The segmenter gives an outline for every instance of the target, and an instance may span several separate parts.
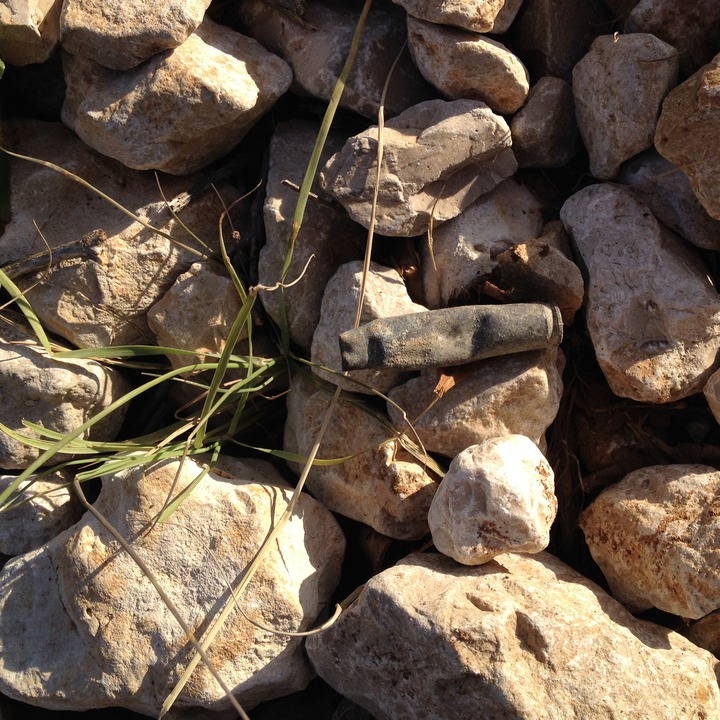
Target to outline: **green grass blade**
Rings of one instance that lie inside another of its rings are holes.
[[[0,287],[4,288],[11,296],[13,300],[25,317],[42,346],[49,355],[53,355],[51,344],[44,330],[40,321],[35,312],[23,293],[7,275],[0,268]]]

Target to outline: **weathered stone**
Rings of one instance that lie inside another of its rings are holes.
[[[381,234],[395,236],[416,236],[426,230],[431,217],[438,224],[456,216],[469,204],[515,172],[517,164],[511,149],[511,138],[507,123],[481,102],[470,100],[445,101],[433,100],[416,105],[386,123],[383,136],[383,159],[380,178],[375,231]],[[348,140],[343,149],[330,159],[320,174],[321,186],[330,192],[346,209],[352,218],[365,227],[369,226],[377,169],[377,148],[378,128],[374,126]]]
[[[466,0],[459,2],[455,0],[392,0],[407,10],[409,16],[438,24],[455,26],[478,33],[490,32],[498,34],[506,32],[514,19],[521,5],[523,0]]]
[[[88,513],[82,521],[43,547],[9,562],[0,576],[0,687],[3,693],[44,708],[80,710],[118,705],[154,717],[195,650],[142,571],[98,521]],[[226,458],[189,495],[166,523],[152,524],[168,498],[189,485],[202,469],[194,460],[169,461],[107,477],[95,505],[147,563],[188,624],[201,636],[230,596],[230,591],[288,504],[292,491],[267,462]],[[248,708],[264,700],[303,688],[313,675],[304,655],[302,639],[281,633],[308,629],[325,610],[337,582],[344,549],[344,537],[329,512],[307,495],[301,496],[297,512],[283,529],[239,601],[248,618],[281,631],[278,635],[260,629],[235,610],[207,652],[242,705]],[[218,684],[201,663],[179,696],[170,717],[209,718],[208,710],[228,712],[228,703]]]
[[[677,167],[657,153],[653,148],[624,163],[617,177],[618,182],[630,186],[635,194],[647,205],[658,220],[696,246],[710,250],[720,250],[720,220],[711,217],[705,210],[696,197],[686,175]]]
[[[322,302],[320,319],[313,338],[311,353],[314,373],[346,390],[372,394],[373,390],[384,392],[403,381],[403,374],[395,370],[356,370],[343,375],[339,338],[339,334],[354,327],[358,304],[363,283],[363,263],[359,260],[342,265],[327,283]],[[424,307],[412,302],[400,275],[395,270],[371,263],[364,291],[364,300],[359,324],[364,324],[378,318],[427,311]],[[323,367],[336,372],[327,372]]]
[[[607,183],[587,187],[571,196],[561,208],[561,218],[571,236],[588,275],[586,314],[588,328],[598,361],[614,394],[645,402],[671,402],[700,391],[717,364],[716,357],[720,343],[720,298],[701,261],[685,243],[658,223],[643,203],[628,189]]]
[[[46,429],[64,434],[72,432],[130,390],[131,386],[119,373],[92,360],[80,359],[54,359],[31,337],[5,323],[0,326],[0,405],[3,409],[1,422],[11,430],[30,437],[37,436],[23,424],[27,421],[42,425]],[[6,469],[24,468],[40,456],[41,452],[0,431],[0,467]],[[83,438],[95,440],[113,440],[121,427],[127,407],[123,407],[99,422],[83,434]],[[58,459],[67,459],[67,455],[59,455]]]
[[[577,718],[603,720],[636,713],[654,720],[692,720],[720,715],[720,695],[715,677],[716,659],[674,632],[635,618],[597,586],[546,552],[532,557],[507,553],[480,567],[462,567],[443,555],[414,554],[369,581],[355,604],[328,630],[307,640],[310,661],[326,682],[378,718],[440,720],[451,718]]]
[[[652,145],[659,111],[663,99],[677,81],[678,59],[675,49],[652,35],[639,33],[628,35],[606,35],[595,39],[588,53],[573,68],[573,89],[578,127],[590,157],[590,172],[599,179],[612,179],[617,175],[621,163]]]
[[[386,536],[403,540],[419,539],[428,533],[427,515],[437,484],[426,468],[407,451],[393,435],[392,431],[369,411],[358,407],[359,396],[344,395],[334,407],[332,419],[326,431],[319,449],[318,457],[323,459],[348,458],[339,464],[313,466],[307,478],[306,488],[328,509],[364,523]],[[288,412],[284,438],[284,450],[307,457],[316,440],[332,397],[331,393],[297,374],[292,380],[287,402]],[[292,462],[291,467],[299,474],[303,466]]]
[[[23,65],[45,62],[56,49],[59,41],[59,19],[63,0],[9,0],[0,4],[0,56],[4,62],[14,65]]]
[[[150,5],[142,1],[112,0],[64,0],[60,23],[61,41],[64,49],[72,54],[88,58],[106,67],[118,70],[130,69],[154,55],[180,46],[200,24],[211,0],[161,0]]]
[[[720,370],[716,370],[709,378],[703,389],[703,393],[710,409],[716,421],[720,424]]]
[[[474,285],[481,282],[488,277],[496,266],[497,255],[514,244],[524,242],[539,235],[542,231],[542,205],[530,191],[513,178],[501,183],[491,192],[475,201],[456,218],[434,229],[432,249],[427,242],[422,242],[422,268],[425,303],[431,308],[447,306],[451,300],[470,291]]]
[[[346,61],[360,12],[341,8],[332,0],[314,0],[308,3],[301,22],[295,17],[262,0],[245,0],[240,6],[240,16],[249,34],[271,51],[283,57],[291,66],[294,74],[293,87],[328,102]],[[357,56],[340,101],[341,106],[371,119],[377,119],[384,84],[406,35],[404,15],[391,6],[373,8],[366,21]],[[396,115],[410,107],[433,96],[432,91],[413,64],[408,52],[404,52],[395,68],[387,90],[384,108],[387,116]]]
[[[511,434],[525,435],[538,444],[557,413],[562,392],[561,374],[565,359],[559,349],[553,348],[545,351],[535,351],[484,360],[444,372],[454,377],[456,385],[439,398],[433,392],[438,380],[437,371],[427,370],[389,393],[388,413],[395,426],[400,429],[406,428],[403,410],[426,450],[453,457],[466,448],[491,438]]]
[[[18,504],[0,513],[0,553],[10,556],[20,555],[35,549],[51,540],[79,520],[83,512],[82,507],[74,493],[68,487],[68,480],[58,473],[40,478],[34,475],[19,487],[21,494],[17,499]],[[10,475],[0,475],[0,491],[4,491],[17,477]]]
[[[717,657],[720,655],[720,611],[716,611],[693,623],[685,630],[681,631],[688,639],[696,645],[711,652]]]
[[[469,31],[444,26],[407,16],[408,42],[413,59],[423,76],[447,97],[454,99],[466,98],[483,101],[495,112],[502,114],[511,114],[518,110],[524,103],[529,91],[529,77],[526,69],[520,60],[502,44]]]
[[[663,104],[655,135],[655,144],[658,152],[685,172],[699,201],[711,216],[720,220],[720,171],[717,160],[720,155],[720,54],[669,94]]]
[[[525,105],[513,118],[510,126],[513,143],[513,151],[517,158],[519,167],[561,167],[567,164],[577,153],[579,136],[575,118],[574,102],[571,86],[562,79],[553,77],[542,77],[530,90]]]
[[[644,610],[654,607],[683,617],[697,619],[720,607],[720,511],[720,473],[714,468],[702,465],[656,465],[634,471],[618,483],[605,490],[581,515],[580,524],[593,557],[605,575],[614,597],[634,611]]]
[[[434,544],[439,551],[465,565],[479,565],[504,552],[538,553],[549,545],[550,528],[557,512],[557,500],[554,494],[554,475],[551,467],[535,444],[525,436],[510,435],[486,440],[480,444],[468,447],[454,458],[433,499],[427,516]]]
[[[177,175],[189,174],[228,152],[289,87],[293,73],[284,61],[265,50],[255,41],[207,19],[177,49],[156,55],[138,67],[124,72],[102,70],[92,61],[67,55],[65,63],[68,94],[63,110],[63,121],[92,147],[134,169],[155,169]]]
[[[281,292],[284,296],[285,316],[291,339],[305,350],[310,350],[313,335],[319,319],[322,296],[327,282],[341,264],[361,258],[367,234],[337,206],[329,204],[322,199],[308,201],[285,282],[292,285],[281,291],[278,286],[286,257],[298,192],[283,182],[287,180],[300,186],[320,127],[316,124],[304,121],[291,121],[277,126],[270,144],[264,213],[266,241],[260,253],[258,265],[259,284],[273,290],[263,290],[260,294],[264,307],[275,322],[281,324]],[[326,162],[332,154],[341,148],[344,140],[338,133],[329,133],[320,162]],[[316,193],[322,193],[316,181],[311,190]]]

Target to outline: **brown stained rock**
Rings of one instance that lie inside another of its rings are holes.
[[[652,145],[660,106],[664,97],[676,85],[678,70],[678,59],[675,49],[652,35],[640,33],[620,36],[606,35],[595,39],[588,53],[573,68],[573,88],[577,122],[581,136],[590,156],[590,171],[597,179],[612,179],[617,175],[621,163]]]
[[[690,247],[658,223],[643,203],[628,189],[607,183],[587,187],[570,197],[561,208],[561,217],[574,242],[581,263],[585,265],[588,274],[586,308],[587,326],[599,363],[615,395],[645,402],[663,403],[677,400],[699,392],[717,365],[716,358],[720,343],[720,298],[702,263]]]
[[[695,720],[720,716],[720,696],[715,675],[717,660],[678,634],[632,616],[600,588],[546,552],[530,557],[508,552],[479,567],[463,567],[442,555],[414,554],[370,580],[355,603],[330,629],[307,640],[307,651],[316,670],[333,688],[371,712],[376,718],[439,720],[454,718],[561,719],[606,720],[635,714],[655,720]]]
[[[178,47],[200,24],[211,0],[156,0],[151,4],[138,0],[64,0],[60,22],[61,41],[64,49],[72,54],[91,59],[106,67],[118,70],[130,69],[158,53]]]
[[[418,104],[386,122],[383,137],[384,150],[380,178],[375,232],[383,235],[413,237],[425,231],[432,215],[437,225],[457,216],[464,208],[515,172],[517,164],[512,152],[509,128],[502,117],[494,113],[482,102],[470,100],[443,101],[433,100]],[[320,173],[320,185],[335,197],[345,208],[353,219],[365,227],[369,227],[377,168],[377,148],[378,128],[374,126],[348,140],[342,150],[331,158]]]
[[[414,61],[425,78],[446,96],[452,99],[468,98],[483,101],[494,111],[502,115],[512,114],[522,106],[529,92],[529,80],[527,70],[517,56],[500,43],[472,32],[419,20],[409,15],[407,21],[409,47]]]
[[[60,32],[59,21],[63,0],[9,0],[0,4],[0,56],[4,62],[13,65],[26,65],[47,61],[58,46]]]
[[[198,170],[229,151],[289,87],[293,73],[284,61],[267,51],[255,41],[207,19],[177,49],[156,55],[136,68],[122,72],[100,70],[89,60],[66,58],[65,69],[69,97],[63,110],[63,119],[88,145],[134,169],[154,169],[176,175],[184,175]]]
[[[714,468],[702,465],[657,465],[636,470],[603,492],[581,515],[580,524],[593,557],[603,571],[614,597],[635,612],[653,607],[687,618],[697,619],[720,607],[720,520],[720,473]]]
[[[703,618],[691,624],[689,627],[681,633],[697,646],[707,650],[716,656],[720,655],[720,611],[714,611]]]
[[[686,174],[699,201],[711,216],[720,220],[720,171],[716,161],[720,154],[720,56],[718,54],[711,62],[699,70],[669,94],[663,104],[655,135],[655,144],[659,153],[676,165]]]
[[[392,0],[407,10],[409,17],[418,18],[432,23],[455,26],[478,33],[490,32],[500,34],[507,31],[514,19],[522,3],[522,0],[448,0]]]

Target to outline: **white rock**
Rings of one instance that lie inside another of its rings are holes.
[[[597,586],[545,552],[533,557],[507,553],[480,567],[462,567],[443,555],[415,554],[371,579],[354,605],[328,630],[307,640],[310,659],[321,677],[343,695],[368,709],[376,718],[439,720],[451,718],[595,720],[636,716],[656,720],[690,720],[720,716],[720,696],[715,675],[717,659],[674,632],[634,617]]]
[[[454,458],[433,499],[428,518],[434,544],[439,551],[465,565],[480,565],[505,552],[538,553],[549,545],[550,529],[557,511],[557,500],[554,494],[554,474],[549,464],[535,444],[523,435],[510,435],[491,439],[465,449]]]
[[[479,33],[488,32],[499,34],[506,32],[510,26],[524,0],[392,0],[405,8],[409,16],[422,19],[433,23],[456,26]]]
[[[63,0],[7,0],[0,4],[0,56],[4,62],[13,65],[23,65],[46,62],[58,46],[60,32],[59,21]]]

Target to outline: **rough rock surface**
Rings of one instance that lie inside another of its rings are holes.
[[[431,100],[414,106],[386,123],[383,136],[384,151],[380,177],[376,224],[376,233],[393,236],[416,236],[425,231],[432,216],[438,224],[456,216],[479,196],[490,191],[500,182],[515,172],[517,164],[511,149],[511,139],[508,124],[481,102],[470,100],[443,101]],[[320,174],[321,186],[330,192],[346,209],[352,218],[365,227],[369,227],[377,168],[377,125],[347,140],[342,150],[330,159]]]
[[[679,167],[688,177],[698,199],[711,216],[720,220],[720,170],[717,165],[720,151],[720,53],[712,61],[670,92],[663,104],[655,135],[655,145],[660,154]]]
[[[507,553],[480,567],[462,567],[441,555],[413,554],[368,582],[356,603],[328,630],[307,640],[307,648],[313,666],[329,684],[379,718],[439,720],[450,718],[576,718],[604,720],[634,713],[642,697],[642,716],[656,720],[692,720],[720,715],[720,694],[715,676],[716,659],[674,632],[637,619],[595,585],[547,553],[529,557]]]
[[[3,693],[51,709],[90,709],[117,705],[154,717],[194,650],[142,571],[89,512],[82,521],[43,547],[7,563],[0,577],[0,687]],[[181,492],[202,469],[194,460],[171,461],[107,478],[95,506],[135,546],[191,627],[204,632],[206,619],[215,616],[230,594],[228,585],[235,582],[289,502],[292,491],[267,462],[226,458],[220,464],[221,471],[208,474],[167,522],[149,527],[154,516],[164,507],[169,493]],[[296,513],[285,527],[240,600],[246,615],[267,627],[293,631],[308,629],[325,610],[338,579],[345,541],[331,514],[305,494]],[[251,624],[236,609],[207,652],[244,706],[303,688],[312,676],[300,638],[270,633]],[[178,715],[192,707],[192,717],[206,717],[202,709],[227,710],[228,704],[215,680],[201,663],[175,703]]]
[[[118,70],[130,69],[158,53],[178,47],[200,24],[211,0],[155,0],[151,6],[141,0],[64,0],[60,22],[61,41],[64,49],[72,54],[88,58],[106,67]]]
[[[597,179],[613,179],[623,161],[652,146],[661,101],[677,82],[678,58],[674,48],[650,34],[638,33],[618,36],[608,35],[597,38],[586,55],[573,68],[573,89],[578,127],[590,157],[590,171]]]
[[[405,430],[405,421],[395,404],[403,409],[426,450],[453,457],[466,448],[490,438],[511,434],[525,435],[538,445],[557,413],[562,393],[561,374],[565,359],[558,347],[545,351],[534,351],[489,359],[452,369],[456,384],[438,400],[433,391],[439,379],[435,370],[422,371],[421,375],[396,388],[389,393],[388,414],[397,428]],[[435,404],[427,408],[435,400]]]
[[[603,571],[614,597],[635,612],[653,607],[687,618],[698,619],[720,607],[720,471],[704,465],[656,465],[631,472],[623,480],[604,491],[581,515],[580,524],[593,557]]]
[[[0,406],[3,410],[0,421],[11,430],[32,437],[36,435],[23,424],[27,421],[42,425],[46,429],[64,434],[74,431],[131,389],[130,383],[117,371],[87,359],[55,359],[49,356],[34,338],[3,323],[0,327]],[[17,469],[26,467],[41,455],[41,450],[28,446],[0,431],[0,467],[4,469]],[[96,424],[90,431],[83,434],[83,438],[97,440],[113,440],[120,429],[127,410],[126,405]]]
[[[371,394],[373,389],[383,393],[403,381],[403,374],[394,370],[353,370],[343,377],[340,347],[338,338],[340,333],[353,328],[362,286],[363,264],[360,260],[342,265],[327,283],[322,302],[320,319],[313,337],[311,359],[313,363],[335,371],[331,373],[313,365],[313,373],[347,390]],[[395,270],[371,263],[366,285],[360,325],[381,318],[426,311],[424,307],[411,301],[401,276]]]
[[[554,472],[534,442],[522,435],[509,435],[484,441],[461,452],[454,458],[435,495],[429,510],[428,519],[434,545],[439,551],[465,565],[479,565],[504,552],[538,553],[549,545],[551,527],[557,511],[557,500],[554,494]]]
[[[710,409],[716,421],[720,424],[720,370],[716,370],[709,378],[703,389],[703,393]]]
[[[456,0],[392,0],[404,8],[409,16],[437,24],[457,26],[478,33],[490,32],[500,34],[507,31],[521,6],[523,0],[467,0],[460,2]]]
[[[53,54],[59,42],[59,19],[63,0],[8,0],[0,5],[0,56],[5,63],[16,65],[24,65],[44,62]]]
[[[720,343],[720,298],[702,263],[690,247],[658,223],[644,204],[628,189],[608,184],[588,186],[571,196],[561,208],[561,217],[588,272],[586,310],[587,324],[598,361],[614,394],[640,401],[658,403],[674,401],[700,391],[717,364],[716,357]]]
[[[428,510],[437,486],[435,479],[396,439],[379,445],[392,436],[392,431],[369,412],[358,407],[359,396],[344,395],[333,411],[333,416],[319,449],[318,457],[324,459],[340,458],[362,453],[339,464],[313,467],[308,475],[306,489],[330,510],[362,522],[388,537],[405,540],[422,538],[428,531]],[[307,457],[314,444],[332,397],[331,393],[299,375],[293,377],[287,402],[288,414],[284,437],[284,450]],[[303,466],[294,463],[290,465],[298,474]]]
[[[206,19],[184,43],[174,50],[156,55],[138,67],[124,72],[104,71],[90,60],[66,57],[65,68],[68,94],[63,110],[63,121],[77,133],[84,142],[104,154],[119,160],[129,168],[154,169],[177,175],[194,172],[228,152],[289,87],[293,73],[284,61],[267,51],[254,40]]]
[[[529,89],[529,75],[520,59],[499,42],[469,31],[444,26],[407,16],[408,41],[413,60],[425,78],[446,96],[453,99],[467,98],[483,101],[495,112],[504,115],[511,114],[518,110],[526,100]]]

